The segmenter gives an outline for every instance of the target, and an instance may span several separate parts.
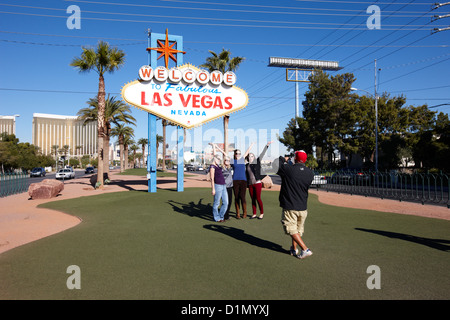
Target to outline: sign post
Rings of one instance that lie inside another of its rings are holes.
[[[150,55],[150,64],[151,68],[156,69],[157,67],[157,60],[164,55],[165,67],[168,68],[169,57],[171,57],[178,65],[183,63],[183,38],[179,36],[168,35],[168,31],[166,28],[166,34],[149,33],[149,46],[147,49]],[[147,166],[148,178],[148,192],[156,192],[157,169],[156,126],[156,116],[151,113],[148,114],[149,132],[148,141],[149,141]],[[177,169],[177,191],[184,191],[183,190],[183,186],[184,172]],[[181,148],[179,138],[177,144],[178,150],[183,149],[183,140],[181,140]],[[183,163],[183,153],[180,160],[180,152],[178,152],[178,168],[180,162]],[[177,49],[173,49],[174,44],[177,44]],[[162,53],[157,59],[157,52]],[[175,42],[171,46],[170,42]],[[176,58],[172,55],[176,53]],[[181,190],[179,187],[181,180]],[[163,43],[160,41],[166,41]]]
[[[184,174],[184,130],[181,126],[177,126],[177,191],[180,192],[184,191],[184,180],[183,182]]]
[[[156,192],[157,167],[157,160],[156,137],[156,116],[149,113],[148,116],[148,143],[147,168],[148,192]]]

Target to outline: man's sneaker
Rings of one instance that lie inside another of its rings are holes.
[[[302,250],[300,254],[300,255],[297,256],[301,259],[303,259],[307,257],[312,255],[313,254],[311,250],[309,249],[305,250]]]
[[[295,251],[292,245],[290,248],[290,255],[292,256],[299,257],[298,254],[298,249],[295,249]]]

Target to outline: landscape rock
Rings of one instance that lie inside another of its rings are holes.
[[[49,199],[58,195],[64,188],[64,183],[60,181],[50,179],[46,179],[38,183],[34,183],[30,184],[28,191],[29,196],[33,199]]]

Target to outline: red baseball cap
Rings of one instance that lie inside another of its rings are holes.
[[[295,161],[298,162],[305,163],[307,159],[307,155],[305,151],[301,150],[300,151],[296,151],[295,154]]]

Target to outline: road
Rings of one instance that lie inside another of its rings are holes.
[[[54,172],[50,172],[52,173],[47,173],[45,177],[30,177],[29,180],[30,183],[36,183],[40,182],[45,179],[55,179],[56,173]],[[84,169],[76,169],[74,170],[75,174],[75,179],[87,176],[91,176],[93,174],[85,174],[85,173]],[[96,173],[96,169],[94,173],[95,175]],[[61,181],[63,180],[61,179],[60,179]]]

